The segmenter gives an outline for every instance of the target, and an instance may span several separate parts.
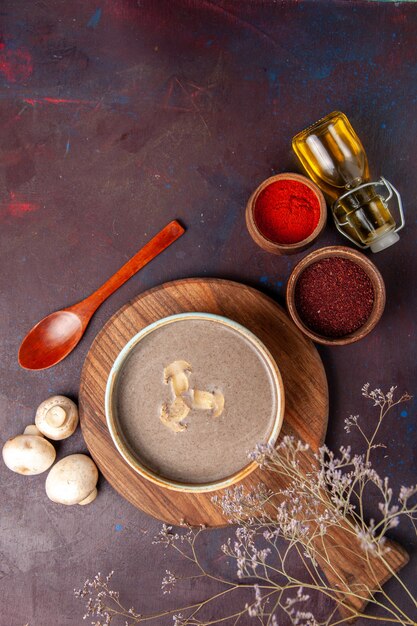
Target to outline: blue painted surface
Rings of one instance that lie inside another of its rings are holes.
[[[95,11],[89,20],[86,27],[90,28],[95,29],[98,25],[101,19],[102,14],[102,10],[99,6]]]

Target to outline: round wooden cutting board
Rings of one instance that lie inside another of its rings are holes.
[[[106,423],[104,404],[105,389],[109,372],[116,357],[127,342],[140,330],[151,323],[168,315],[190,311],[215,313],[233,319],[248,328],[263,341],[274,357],[282,374],[285,391],[285,417],[280,437],[290,434],[308,443],[314,451],[322,444],[326,432],[328,413],[328,390],[324,368],[314,345],[304,337],[287,316],[284,310],[271,299],[258,291],[242,284],[225,280],[196,278],[176,281],[159,286],[140,295],[113,315],[96,337],[87,355],[81,376],[80,395],[80,415],[82,431],[89,450],[104,476],[117,491],[135,506],[167,523],[178,524],[184,521],[192,525],[220,526],[227,524],[227,519],[211,500],[222,491],[199,494],[172,491],[156,485],[137,474],[122,458],[112,442]],[[262,482],[275,492],[280,487],[279,478],[259,468],[240,483],[249,488]]]

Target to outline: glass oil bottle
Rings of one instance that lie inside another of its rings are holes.
[[[364,248],[370,247],[373,252],[381,251],[399,240],[398,232],[404,225],[404,219],[401,198],[397,190],[383,176],[377,181],[371,182],[367,157],[360,141],[346,116],[337,111],[328,115],[294,137],[292,144],[295,152],[310,177],[333,202],[332,211],[336,226],[341,233],[357,246]],[[400,217],[400,223],[398,227],[389,209],[389,203],[394,196]]]

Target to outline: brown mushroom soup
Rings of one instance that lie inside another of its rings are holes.
[[[204,313],[187,313],[163,319],[144,329],[129,342],[116,360],[109,377],[106,393],[106,414],[111,435],[119,451],[134,469],[147,478],[172,489],[195,491],[215,489],[235,482],[254,469],[255,463],[250,463],[248,455],[258,443],[275,442],[282,423],[284,403],[282,382],[278,368],[264,345],[248,330],[228,319]]]

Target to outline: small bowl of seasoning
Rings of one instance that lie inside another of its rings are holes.
[[[361,253],[343,246],[333,246],[316,250],[305,257],[295,266],[288,281],[286,295],[288,311],[293,321],[303,333],[315,342],[328,345],[346,345],[362,339],[375,327],[382,315],[385,304],[385,288],[382,276],[374,264]]]
[[[262,182],[249,199],[246,209],[246,222],[248,230],[255,242],[266,251],[276,254],[292,254],[302,251],[314,242],[325,226],[327,215],[326,203],[323,195],[319,188],[311,181],[302,175],[290,173],[283,173],[271,177]]]

